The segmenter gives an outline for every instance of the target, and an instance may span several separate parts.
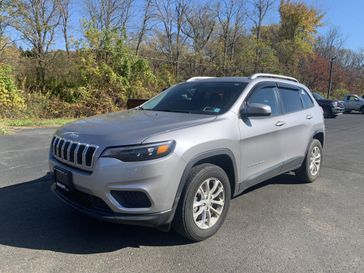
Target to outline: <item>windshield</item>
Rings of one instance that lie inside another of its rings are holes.
[[[314,98],[320,100],[324,100],[325,98],[321,96],[321,95],[317,93],[313,93]]]
[[[142,109],[146,110],[189,113],[202,114],[216,115],[224,113],[230,108],[242,92],[246,85],[246,83],[238,82],[188,82],[180,84],[171,87],[142,105]]]

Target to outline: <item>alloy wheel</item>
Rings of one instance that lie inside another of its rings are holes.
[[[203,181],[200,186],[196,192],[194,199],[193,206],[193,218],[195,223],[198,227],[202,229],[206,229],[210,228],[215,225],[223,211],[225,202],[225,190],[223,185],[221,181],[216,178],[212,177]]]
[[[309,164],[309,167],[311,175],[315,176],[319,173],[321,165],[321,152],[319,147],[318,146],[314,146],[311,152]]]

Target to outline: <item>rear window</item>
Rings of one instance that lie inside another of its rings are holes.
[[[307,92],[305,90],[301,89],[300,92],[301,97],[304,108],[309,108],[314,106],[314,104],[311,98]]]
[[[176,85],[168,89],[156,97],[147,102],[143,106],[144,111],[145,110],[191,113],[216,115],[224,113],[231,107],[242,92],[246,85],[246,83],[236,82],[197,82],[188,82]]]
[[[296,89],[292,89],[283,87],[279,87],[279,92],[285,113],[290,113],[302,110],[304,108],[303,107],[300,96],[300,91]]]

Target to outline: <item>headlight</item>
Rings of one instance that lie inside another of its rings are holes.
[[[101,157],[110,157],[118,159],[125,162],[140,161],[155,159],[160,158],[166,156],[172,152],[175,146],[175,141],[164,141],[166,142],[152,143],[143,145],[129,146],[110,148],[106,149],[102,154]]]
[[[335,107],[337,107],[338,103],[335,101],[336,102],[332,102],[332,106]]]

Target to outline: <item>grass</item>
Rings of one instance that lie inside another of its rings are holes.
[[[76,119],[68,118],[60,118],[56,119],[0,119],[0,135],[8,134],[10,132],[12,127],[54,127],[64,125],[64,124],[75,120]]]

